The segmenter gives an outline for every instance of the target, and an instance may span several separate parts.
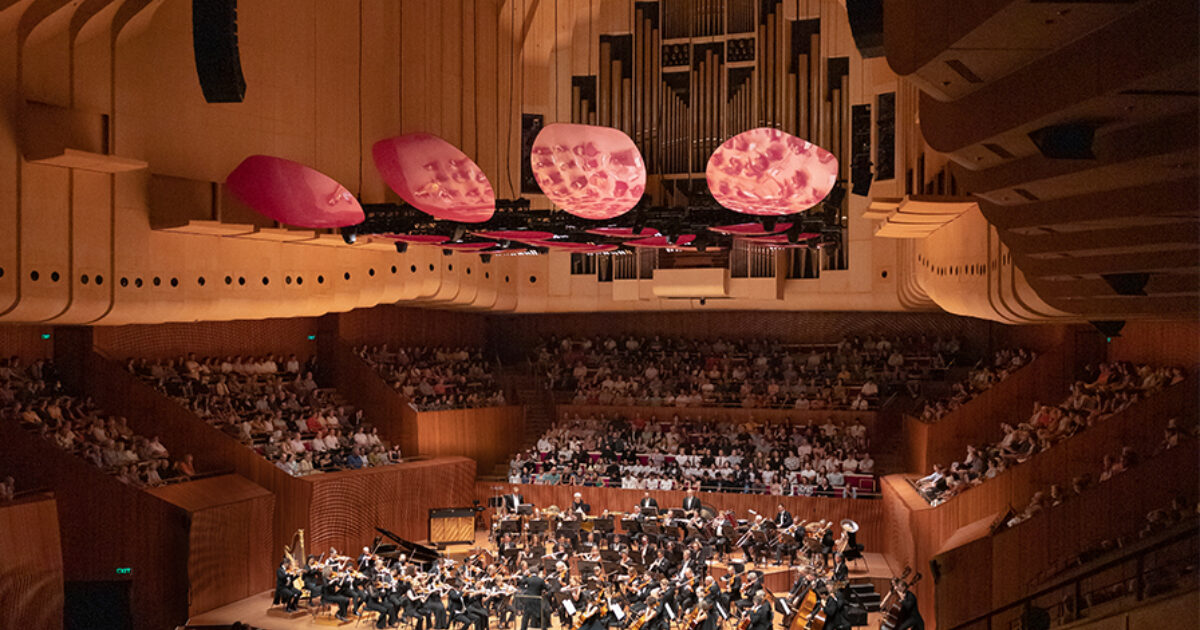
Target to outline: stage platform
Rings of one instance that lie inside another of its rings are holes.
[[[273,616],[267,612],[271,607],[272,593],[268,591],[196,616],[189,620],[189,625],[230,624],[237,621],[266,630],[284,630],[311,629],[314,625],[313,617],[308,614],[288,619]],[[852,582],[871,582],[881,596],[887,592],[888,582],[893,574],[882,554],[867,552],[862,560],[849,565],[849,577]],[[764,572],[766,587],[774,593],[782,594],[788,592],[796,573],[789,567],[748,564],[745,570],[755,570]],[[488,540],[487,531],[476,531],[476,541],[472,544],[447,545],[441,552],[454,560],[462,560],[479,548],[494,548]],[[714,562],[709,570],[713,575],[718,576],[730,571],[726,563]],[[880,626],[879,614],[871,613],[866,628],[874,630]],[[357,627],[369,627],[368,622],[373,625],[373,620],[363,620]],[[561,630],[555,618],[550,630]],[[358,620],[352,617],[352,623],[344,627],[355,627]],[[733,630],[736,624],[729,622],[725,630]],[[777,613],[775,623],[778,628],[781,620]],[[737,563],[739,556],[735,554],[732,561]],[[500,628],[493,622],[492,628]],[[429,544],[426,540],[420,544]]]

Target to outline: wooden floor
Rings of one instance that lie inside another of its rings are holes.
[[[310,614],[288,620],[268,615],[272,600],[272,591],[267,591],[194,617],[188,621],[190,625],[231,624],[238,621],[263,630],[292,630],[331,626],[318,625]],[[870,580],[881,595],[885,593],[887,582],[893,575],[883,556],[877,553],[864,553],[863,561],[850,564],[850,580],[858,582]],[[755,569],[763,571],[766,587],[775,592],[787,592],[795,576],[788,567],[750,565],[746,566],[748,570]],[[444,549],[443,553],[451,558],[462,559],[480,547],[491,547],[486,532],[480,531],[474,544],[452,545]],[[373,627],[373,619],[356,620],[352,618],[351,623],[342,627]],[[871,613],[866,628],[870,630],[877,629],[880,622],[878,614]],[[719,575],[728,569],[722,563],[714,563],[712,569],[713,575]],[[556,618],[552,622],[551,630],[561,630]],[[732,630],[736,625],[730,621],[723,630]],[[780,615],[776,614],[776,624],[780,624]],[[491,628],[499,629],[493,620]]]

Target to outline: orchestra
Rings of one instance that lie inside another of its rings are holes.
[[[712,510],[689,492],[681,508],[661,508],[648,492],[628,514],[604,512],[595,516],[577,493],[567,511],[524,505],[518,495],[506,495],[499,499],[490,537],[496,549],[478,548],[460,561],[445,557],[420,561],[402,554],[377,553],[367,546],[356,559],[333,550],[305,557],[302,565],[288,548],[276,572],[275,605],[289,613],[306,604],[310,612],[346,620],[372,611],[377,628],[396,627],[411,620],[416,630],[482,630],[514,628],[519,613],[521,630],[551,627],[556,619],[559,630],[668,630],[772,630],[779,612],[783,630],[848,630],[856,603],[848,588],[847,553],[861,554],[862,546],[847,544],[858,527],[853,521],[798,521],[780,504],[773,519],[752,512],[745,521],[728,511]],[[887,611],[896,627],[922,627],[915,597],[900,578]],[[772,594],[763,581],[770,567],[786,568],[798,576],[788,593]]]

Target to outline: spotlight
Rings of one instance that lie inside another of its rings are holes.
[[[444,248],[443,247],[442,252],[444,256],[451,256],[453,253],[453,249]]]
[[[482,264],[489,264],[492,259],[492,254],[486,253],[480,253],[480,259]]]
[[[763,219],[762,224],[765,231],[770,232],[774,232],[776,227],[777,222],[777,218],[773,216],[768,216]]]
[[[346,244],[354,244],[357,239],[357,233],[352,230],[346,230],[342,232],[342,238]]]
[[[397,241],[395,244],[395,248],[398,254],[405,254],[408,249],[409,243],[401,241]]]
[[[707,302],[706,298],[703,298],[703,297],[699,299],[699,302],[700,306],[705,306]]]
[[[453,234],[451,240],[455,242],[460,242],[464,236],[466,232],[466,226],[461,224],[457,224],[454,229]]]

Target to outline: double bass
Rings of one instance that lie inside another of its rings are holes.
[[[900,622],[899,615],[903,599],[896,596],[896,590],[894,586],[881,602],[880,609],[883,619],[881,623],[880,630],[894,630]],[[917,572],[910,582],[906,582],[907,589],[911,589],[914,585],[918,583],[922,577],[921,573]],[[902,583],[911,572],[911,568],[907,567],[899,579]]]

